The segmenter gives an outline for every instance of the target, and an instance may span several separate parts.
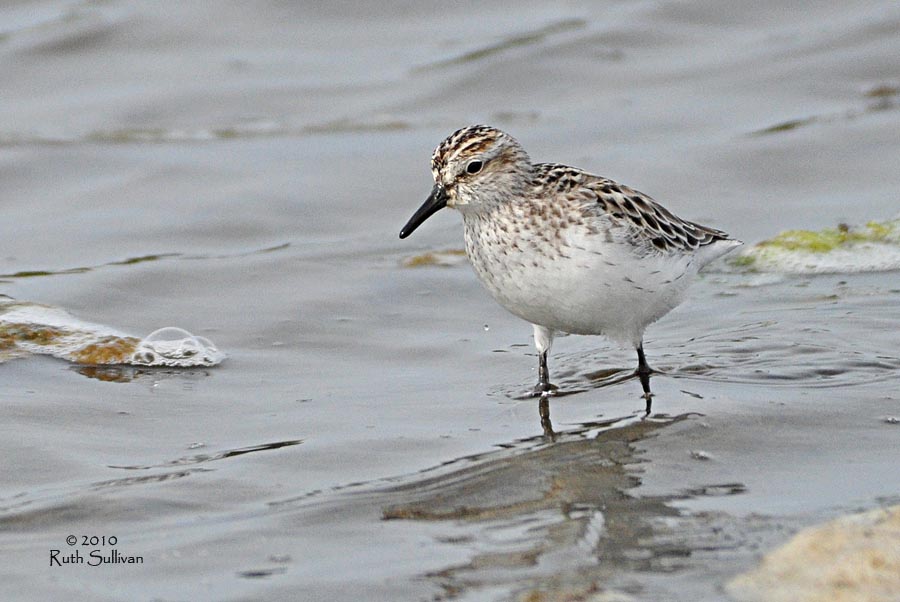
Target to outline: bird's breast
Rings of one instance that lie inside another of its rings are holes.
[[[536,228],[529,221],[513,215],[504,217],[493,216],[491,220],[465,219],[466,252],[478,277],[494,298],[509,311],[530,322],[565,332],[580,334],[609,334],[620,339],[631,338],[646,326],[679,303],[690,267],[690,256],[675,264],[661,256],[641,256],[605,231],[598,232],[583,224],[573,223],[564,228]]]
[[[584,283],[593,266],[584,257],[575,257],[561,228],[540,228],[526,215],[507,214],[493,215],[490,220],[478,219],[466,219],[465,239],[467,255],[479,279],[499,303],[515,314],[534,323],[547,323],[549,313],[557,312],[562,305],[565,291]]]

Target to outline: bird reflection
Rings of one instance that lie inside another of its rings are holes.
[[[540,396],[539,404],[538,406],[541,425],[544,437],[551,441],[556,441],[557,434],[553,427],[550,412],[550,400],[554,395],[548,393]],[[640,372],[636,371],[625,376],[607,380],[602,386],[607,386],[637,377],[639,378],[645,391],[649,390],[649,383],[650,377],[656,370],[649,372]],[[645,401],[645,408],[643,418],[649,417],[652,409],[652,394],[646,393],[642,397]]]

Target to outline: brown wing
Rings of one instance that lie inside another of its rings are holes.
[[[540,164],[536,166],[539,182],[556,193],[572,196],[584,197],[584,201],[614,223],[629,227],[629,235],[635,243],[667,253],[691,251],[719,240],[729,240],[728,235],[724,232],[681,219],[660,205],[647,195],[603,177],[593,175],[572,167],[556,164]]]

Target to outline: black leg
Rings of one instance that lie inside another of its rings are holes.
[[[545,351],[539,354],[539,380],[534,389],[534,394],[541,397],[552,394],[557,388],[556,386],[550,383],[549,368],[548,370],[547,359],[548,351]]]
[[[549,406],[549,396],[542,396],[539,403],[539,411],[542,429],[545,437],[551,440],[551,441],[555,439],[555,434],[550,417]]]
[[[644,393],[643,397],[646,401],[646,414],[649,415],[652,403],[652,394],[650,390],[650,376],[653,372],[647,363],[641,342],[637,349],[639,364],[636,372],[641,383]]]

